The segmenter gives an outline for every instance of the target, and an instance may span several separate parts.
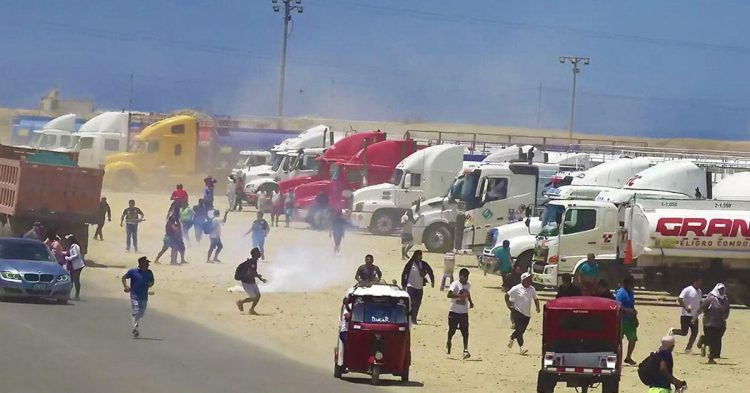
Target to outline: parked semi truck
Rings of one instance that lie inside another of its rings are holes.
[[[548,188],[545,192],[546,197],[551,200],[593,200],[603,191],[620,189],[627,181],[637,174],[653,165],[652,161],[647,158],[621,158],[600,164],[581,173],[574,177],[569,185],[552,188]],[[495,264],[494,250],[502,245],[504,240],[510,241],[510,254],[524,269],[528,269],[532,264],[536,242],[536,236],[532,234],[541,232],[541,219],[537,216],[529,218],[528,223],[521,221],[496,227],[491,230],[482,253],[480,264]],[[657,176],[660,171],[651,176]],[[654,180],[658,182],[661,176]]]
[[[76,163],[77,153],[61,153],[29,149],[0,145],[0,222],[9,223],[13,236],[20,236],[29,230],[36,221],[42,222],[47,228],[56,230],[61,234],[73,233],[81,243],[82,249],[86,252],[88,240],[88,224],[96,223],[104,171],[100,169],[78,167]]]
[[[408,156],[397,165],[390,182],[364,187],[353,192],[351,221],[353,225],[377,235],[386,235],[395,231],[400,224],[400,218],[419,198],[427,199],[443,195],[452,182],[462,165],[464,158],[464,147],[459,145],[434,145],[426,148]]]
[[[721,280],[728,285],[737,300],[750,305],[750,263],[750,203],[741,201],[635,198],[626,206],[594,201],[567,201],[559,204],[562,216],[559,231],[540,233],[540,258],[557,264],[556,274],[577,272],[589,252],[596,254],[603,277],[612,283],[621,282],[623,274],[630,273],[642,278],[641,285],[649,290],[679,291],[691,278],[700,275],[709,287]],[[535,284],[546,284],[557,281],[557,277],[550,276],[546,270],[534,277]]]
[[[336,162],[331,165],[329,178],[298,185],[294,190],[295,200],[295,206],[300,212],[300,216],[308,218],[308,221],[321,223],[313,217],[306,217],[308,212],[314,212],[314,203],[322,194],[327,199],[329,208],[336,209],[343,209],[350,208],[353,192],[365,186],[383,184],[392,178],[396,165],[405,158],[411,155],[421,148],[413,139],[402,139],[400,140],[385,140],[375,143],[365,140],[360,150],[349,160]]]
[[[539,286],[556,286],[560,274],[572,272],[567,264],[560,264],[561,261],[575,259],[582,253],[584,259],[589,252],[600,253],[613,253],[617,241],[611,237],[618,234],[605,228],[611,228],[628,219],[625,209],[634,201],[643,198],[663,198],[671,200],[696,198],[694,192],[695,188],[708,190],[707,198],[711,198],[711,180],[704,169],[698,167],[691,162],[677,161],[668,161],[656,165],[641,172],[629,180],[623,189],[603,192],[593,201],[570,200],[566,201],[552,201],[547,204],[542,218],[541,229],[537,236],[534,250],[533,281]],[[581,248],[570,248],[571,243],[564,244],[560,237],[561,234],[571,235],[578,234],[575,238],[585,237],[589,239],[586,246]]]
[[[34,130],[28,144],[20,147],[36,149],[47,149],[51,150],[61,146],[66,147],[71,145],[73,141],[72,136],[80,126],[77,122],[77,114],[69,113],[53,119],[43,125],[40,129]]]

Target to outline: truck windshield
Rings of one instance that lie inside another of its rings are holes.
[[[563,213],[564,211],[564,207],[559,205],[552,205],[548,204],[545,208],[542,217],[542,231],[539,235],[546,236],[557,236],[559,233],[559,227],[562,220]]]
[[[276,172],[281,166],[282,162],[286,156],[284,155],[276,155],[273,161],[272,166],[272,171]]]
[[[50,148],[55,146],[57,142],[57,136],[55,135],[45,134],[41,139],[39,144],[39,148],[45,149],[46,148]]]
[[[401,184],[401,180],[404,174],[403,170],[399,169],[395,169],[393,174],[390,180],[390,183],[397,186]]]
[[[39,132],[35,132],[29,144],[32,147],[39,147],[42,139],[43,139],[44,135],[44,134]]]
[[[456,198],[466,203],[466,209],[469,210],[476,208],[479,203],[479,198],[476,197],[476,193],[479,182],[480,172],[474,172],[466,175],[460,185],[460,190],[453,189]],[[459,186],[459,182],[456,182],[455,186]]]
[[[354,304],[352,315],[352,322],[374,323],[407,324],[407,307],[403,304],[377,303],[363,303]]]
[[[333,180],[338,180],[341,175],[341,166],[337,164],[333,164],[331,167],[331,174],[330,179]]]

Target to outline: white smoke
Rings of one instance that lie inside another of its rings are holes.
[[[343,253],[339,255],[333,255],[333,240],[328,237],[326,232],[315,232],[310,230],[299,236],[290,238],[288,242],[283,242],[283,247],[270,248],[267,243],[267,254],[268,262],[259,262],[258,267],[259,273],[269,281],[265,284],[258,282],[262,293],[279,293],[310,292],[322,290],[338,285],[352,283],[356,268],[361,264],[362,256],[350,257]],[[228,289],[231,292],[242,292],[241,286],[234,286]],[[342,243],[342,250],[346,242],[346,237]],[[271,233],[269,237],[275,234]]]

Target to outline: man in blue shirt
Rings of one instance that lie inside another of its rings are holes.
[[[638,364],[631,358],[637,341],[637,329],[638,325],[637,312],[635,308],[634,283],[634,279],[630,274],[624,278],[622,285],[617,291],[615,295],[616,301],[620,304],[622,313],[622,336],[628,339],[628,344],[627,355],[623,362],[630,365]]]
[[[154,284],[154,277],[152,272],[149,268],[150,261],[144,256],[138,259],[138,268],[131,269],[121,278],[123,286],[125,292],[130,294],[131,305],[132,309],[131,313],[133,328],[132,332],[133,338],[139,338],[139,322],[145,314],[148,300],[149,290]],[[130,286],[127,285],[128,278],[130,281]]]
[[[509,286],[510,282],[508,277],[512,270],[512,260],[510,252],[510,244],[509,240],[504,240],[501,247],[496,248],[493,253],[497,260],[497,265],[494,270],[500,272],[503,279],[503,287],[506,291],[512,286]]]
[[[265,251],[264,247],[265,241],[267,235],[270,231],[270,227],[266,220],[263,217],[263,212],[258,211],[257,215],[257,219],[253,222],[250,230],[245,234],[252,234],[252,248],[258,248],[261,254],[259,258],[265,260]]]

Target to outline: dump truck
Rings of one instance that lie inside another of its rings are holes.
[[[42,222],[49,229],[54,229],[61,235],[71,233],[75,235],[81,243],[82,248],[86,253],[88,240],[88,224],[96,223],[104,173],[103,169],[83,168],[77,166],[77,152],[68,153],[44,151],[0,145],[0,223],[9,223],[13,236],[20,236],[29,230],[36,221]]]

